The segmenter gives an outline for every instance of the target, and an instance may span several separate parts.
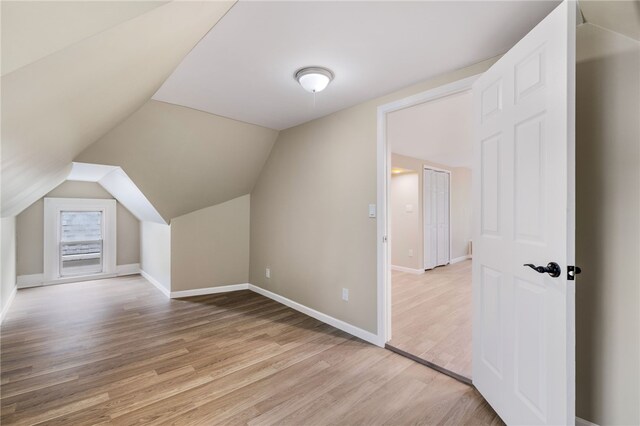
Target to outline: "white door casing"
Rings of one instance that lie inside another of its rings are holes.
[[[473,287],[473,383],[507,424],[573,424],[575,420],[575,281],[567,280],[567,265],[574,265],[575,202],[574,197],[575,153],[575,32],[576,6],[574,2],[564,1],[473,84],[475,125],[473,174],[474,238]],[[522,265],[528,263],[545,266],[552,261],[557,262],[562,270],[559,278],[539,273]]]

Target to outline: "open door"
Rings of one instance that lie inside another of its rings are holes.
[[[474,207],[473,318],[473,383],[507,424],[574,424],[575,420],[575,290],[573,278],[575,217],[574,183],[575,165],[575,2],[564,1],[473,84],[475,130],[473,203]]]

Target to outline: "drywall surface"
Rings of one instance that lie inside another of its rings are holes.
[[[232,6],[234,2],[214,1],[173,1],[158,6],[146,8],[108,5],[101,8],[66,4],[79,2],[32,2],[22,6],[2,1],[2,10],[7,12],[12,25],[2,25],[2,41],[21,39],[20,58],[15,57],[13,49],[2,49],[2,60],[11,59],[6,65],[20,67],[2,75],[2,109],[1,126],[2,148],[1,171],[2,177],[1,216],[15,216],[63,181],[75,156],[141,107],[156,91],[182,59]],[[51,35],[50,24],[40,28],[33,18],[40,13],[57,22],[60,32],[69,36]],[[80,17],[90,18],[84,29],[75,21]],[[31,49],[37,45],[44,49],[37,51]],[[111,19],[105,15],[114,12]]]
[[[583,272],[576,280],[577,384],[576,415],[599,425],[619,424],[640,424],[640,293],[640,42],[589,24],[578,27],[577,40],[578,63],[577,68],[577,198],[576,259]]]
[[[76,161],[120,166],[167,222],[176,217],[239,197],[250,193],[276,139],[277,131],[188,108],[152,100],[76,157]]]
[[[497,59],[491,59],[464,69],[453,71],[427,81],[281,132],[251,194],[251,233],[250,282],[278,294],[370,332],[377,333],[377,297],[376,218],[368,218],[368,204],[376,203],[377,191],[376,155],[377,110],[378,106],[483,72]],[[349,302],[341,300],[342,288],[349,288]],[[264,277],[267,265],[271,268],[271,278]]]
[[[141,248],[140,253],[140,269],[150,276],[155,282],[165,288],[169,293],[171,290],[171,225],[158,224],[154,222],[142,221],[140,229],[140,244]]]
[[[26,275],[43,273],[44,221],[44,197],[43,197],[27,208],[17,216],[17,275]],[[140,259],[140,241],[139,221],[125,208],[118,202],[116,212],[117,265],[123,265],[139,263]],[[45,197],[60,198],[79,198],[112,199],[114,198],[98,184],[93,182],[66,181],[44,196]]]
[[[452,168],[451,183],[452,192],[451,195],[451,249],[452,251],[451,256],[452,260],[469,255],[470,254],[469,247],[472,235],[472,173],[470,168],[459,167],[461,168]]]
[[[451,197],[450,201],[451,213],[451,260],[469,255],[469,242],[471,238],[471,170],[463,167],[452,167],[416,158],[396,154],[392,154],[392,166],[417,172],[412,176],[403,174],[393,175],[390,190],[390,207],[391,211],[390,226],[390,234],[392,258],[392,265],[420,269],[424,268],[424,226],[423,185],[424,175],[422,171],[424,166],[428,166],[451,172]],[[411,191],[415,191],[415,204],[413,212],[406,212],[406,203],[398,204],[396,198],[396,190],[400,189],[404,192],[409,191],[407,179],[414,179],[418,182],[412,186]],[[414,256],[410,258],[408,249],[413,249]],[[403,188],[397,184],[402,182]]]
[[[6,218],[1,218],[0,227],[0,238],[1,242],[0,249],[0,256],[1,260],[0,267],[0,311],[4,312],[10,296],[16,285],[16,217],[8,217]]]
[[[171,291],[179,291],[235,284],[247,283],[249,279],[249,248],[250,194],[173,219],[171,223]]]
[[[420,192],[421,182],[419,170],[410,172],[392,175],[389,189],[390,231],[389,240],[391,247],[391,265],[420,270],[424,269],[423,249],[424,245],[423,228],[422,196]]]

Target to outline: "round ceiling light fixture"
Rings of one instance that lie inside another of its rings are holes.
[[[305,90],[311,93],[318,93],[325,89],[332,80],[333,80],[334,76],[333,72],[326,68],[320,67],[307,67],[299,70],[295,73],[295,78]]]

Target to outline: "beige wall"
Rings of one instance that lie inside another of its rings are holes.
[[[586,23],[578,28],[577,105],[577,205],[576,258],[583,271],[576,282],[577,374],[577,416],[601,425],[617,424],[640,425],[640,145],[640,42]]]
[[[423,166],[425,165],[451,172],[451,258],[454,259],[468,255],[468,248],[471,237],[471,170],[463,167],[452,167],[415,158],[396,154],[392,154],[392,166],[415,171],[417,173],[393,175],[390,190],[391,228],[390,233],[392,260],[393,265],[406,267],[414,269],[422,269],[424,265],[423,202]],[[409,199],[414,199],[414,212],[407,214],[405,205],[410,203]],[[396,198],[398,188],[405,192],[400,199]],[[414,256],[409,258],[408,249],[414,249]],[[415,196],[411,197],[405,191],[414,191]]]
[[[141,108],[76,157],[77,161],[121,166],[168,223],[173,218],[245,195],[251,192],[277,136],[277,131],[188,108],[157,101],[151,99]]]
[[[460,167],[458,168],[452,168],[451,183],[452,190],[451,199],[451,237],[452,259],[469,255],[469,245],[472,235],[472,196],[471,192],[472,186],[472,174],[471,169]]]
[[[0,267],[0,311],[4,312],[8,300],[16,285],[16,217],[0,218],[0,256],[1,260]]]
[[[307,306],[373,333],[377,333],[376,290],[376,220],[368,217],[368,204],[376,202],[376,150],[377,106],[485,71],[496,59],[492,59],[461,70],[454,71],[430,80],[281,132],[251,195],[251,235],[250,282]],[[350,288],[349,303],[341,300],[341,288]],[[271,279],[264,278],[266,266],[271,266]]]
[[[227,285],[249,283],[249,241],[250,195],[246,195],[227,202],[196,211],[172,220],[171,225],[171,291],[178,291]]]
[[[423,221],[422,205],[421,181],[418,170],[405,173],[392,175],[389,190],[390,230],[389,240],[391,245],[391,265],[420,270],[424,269]],[[407,212],[407,205],[412,205],[412,210]]]
[[[143,221],[140,225],[140,268],[154,280],[168,291],[171,291],[171,226],[147,221]]]
[[[38,274],[43,273],[44,198],[41,198],[17,216],[17,275],[23,275]],[[139,221],[125,208],[117,202],[116,216],[117,238],[117,265],[122,265],[139,263],[140,256],[139,229]],[[67,181],[45,195],[45,197],[64,198],[80,198],[113,199],[111,195],[98,184],[93,182]]]

